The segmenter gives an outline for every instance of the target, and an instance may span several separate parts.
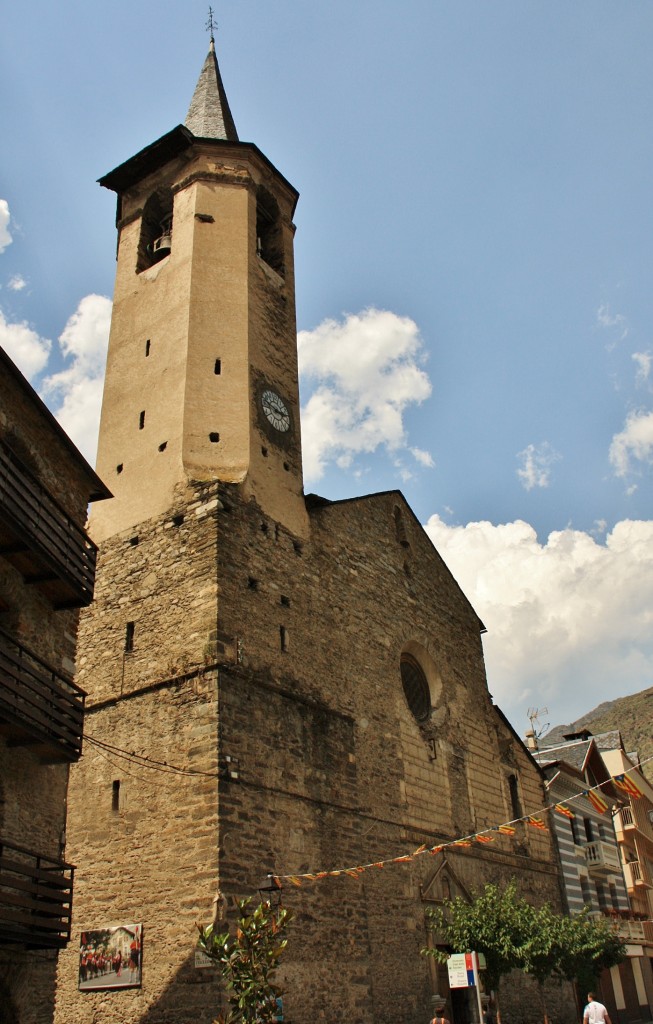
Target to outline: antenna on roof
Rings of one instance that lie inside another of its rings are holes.
[[[214,30],[217,29],[217,23],[214,19],[214,15],[213,10],[211,6],[209,6],[209,16],[205,27],[206,31],[210,32],[210,41],[214,43]]]
[[[531,723],[531,728],[527,735],[527,744],[530,750],[539,750],[538,742],[540,738],[544,736],[550,727],[549,722],[538,727],[538,722],[541,717],[548,714],[549,710],[545,707],[540,709],[532,707],[528,709],[527,716]]]

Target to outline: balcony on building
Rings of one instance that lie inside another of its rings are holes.
[[[0,441],[0,552],[22,575],[26,583],[37,586],[44,592],[55,608],[70,608],[88,605],[93,597],[97,549],[85,532],[66,512],[8,446]]]
[[[584,849],[587,866],[590,875],[599,877],[621,872],[621,863],[617,846],[599,840],[595,841],[585,844]]]
[[[74,869],[72,865],[47,858],[36,852],[4,842],[0,836],[0,943],[16,943],[31,949],[56,949],[64,947],[70,939],[73,883]]]
[[[44,763],[73,762],[80,758],[82,747],[85,693],[67,677],[57,672],[25,646],[0,629],[0,733],[9,745],[29,745]]]
[[[619,936],[624,942],[641,943],[645,942],[645,935],[644,922],[635,920],[624,920],[619,922],[617,930]]]
[[[631,860],[624,863],[624,871],[625,879],[628,890],[632,890],[639,886],[647,888],[653,888],[653,884],[649,873],[639,860]]]

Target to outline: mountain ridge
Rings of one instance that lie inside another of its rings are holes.
[[[596,735],[618,729],[621,733],[626,752],[637,752],[642,762],[653,757],[653,686],[637,693],[604,702],[575,721],[566,725],[556,725],[540,738],[540,749],[562,742],[565,734],[587,729]],[[653,783],[653,759],[642,767],[643,774]]]

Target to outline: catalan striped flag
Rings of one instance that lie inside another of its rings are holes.
[[[455,841],[452,845],[456,846],[465,847],[471,847],[473,843],[469,840],[461,839]]]
[[[490,843],[494,841],[494,838],[486,834],[477,834],[475,838],[478,843]]]
[[[438,845],[431,847],[428,851],[428,853],[432,855],[436,855],[438,853],[443,849],[443,845]]]
[[[592,805],[597,812],[602,814],[606,812],[608,808],[608,804],[602,795],[600,791],[596,789],[588,790],[583,792],[586,795]]]
[[[360,868],[352,868],[346,869],[344,873],[350,877],[357,879],[358,877],[364,869]]]
[[[514,836],[516,831],[515,827],[507,824],[504,824],[497,827],[497,831],[501,834],[509,836]]]
[[[574,812],[567,806],[561,803],[555,804],[555,810],[562,815],[563,815],[572,820],[575,816]]]
[[[426,844],[422,844],[414,851],[412,856],[417,856],[422,854],[426,852],[427,850],[427,846]]]
[[[531,815],[526,818],[527,823],[533,827],[544,831],[548,831],[547,827],[543,820],[534,815]]]
[[[301,876],[289,875],[285,876],[292,884],[301,888],[302,882]]]
[[[613,777],[613,781],[616,786],[632,797],[637,798],[643,796],[643,792],[635,780],[630,774],[621,774]]]

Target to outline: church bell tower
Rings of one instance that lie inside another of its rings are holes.
[[[182,497],[188,482],[217,481],[240,484],[268,515],[299,536],[307,530],[303,498],[296,346],[292,217],[299,194],[253,144],[240,142],[222,82],[213,37],[185,122],[100,179],[101,184],[117,193],[118,254],[113,313],[102,410],[97,469],[116,497],[92,515],[91,531],[96,542],[137,526],[141,522],[164,512]]]

